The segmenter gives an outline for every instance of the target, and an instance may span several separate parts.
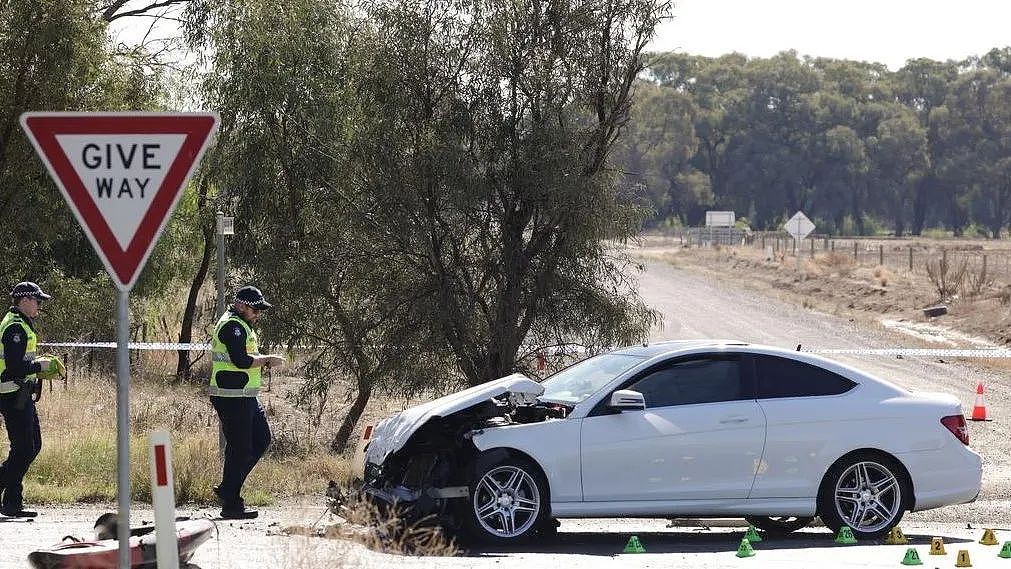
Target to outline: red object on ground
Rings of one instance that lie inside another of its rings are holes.
[[[89,542],[74,542],[58,544],[49,548],[36,550],[29,554],[28,560],[32,568],[38,569],[116,569],[118,565],[118,540],[112,539]],[[197,547],[210,539],[214,524],[208,519],[178,520],[176,524],[180,563],[186,563],[191,559]],[[156,563],[155,527],[153,525],[131,529],[130,546],[130,562],[132,568],[154,567]]]

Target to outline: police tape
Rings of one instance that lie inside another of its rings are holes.
[[[965,349],[954,348],[938,349],[894,348],[896,349],[802,349],[803,352],[814,353],[824,355],[863,355],[925,357],[955,357],[978,358],[1011,358],[1011,350],[1000,348],[987,348]]]
[[[977,358],[1011,358],[1011,350],[1003,348],[976,348],[972,349],[952,348],[881,348],[832,349],[814,348],[802,348],[801,352],[823,355],[866,355],[898,357],[954,357]],[[130,342],[127,349],[134,350],[197,351],[210,351],[211,345],[206,343],[134,342]],[[39,346],[77,348],[117,348],[117,342],[40,342]],[[551,355],[561,350],[541,350],[540,353]],[[571,347],[563,353],[571,353],[575,351]]]
[[[127,349],[136,350],[155,350],[178,351],[208,351],[212,348],[210,344],[202,343],[186,343],[130,342]],[[115,342],[40,342],[38,346],[51,347],[86,348],[117,348],[118,344]]]

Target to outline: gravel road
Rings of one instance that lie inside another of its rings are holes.
[[[263,509],[261,518],[252,523],[220,522],[217,538],[202,546],[193,560],[193,569],[379,567],[552,567],[563,566],[654,567],[718,567],[753,562],[780,567],[807,567],[832,561],[830,566],[893,567],[901,561],[905,547],[863,545],[842,549],[835,547],[826,529],[814,527],[790,537],[763,542],[755,559],[743,560],[733,556],[741,537],[737,527],[668,527],[664,520],[563,520],[560,539],[552,544],[538,544],[521,551],[476,551],[466,556],[450,558],[401,557],[375,553],[350,542],[278,535],[282,526],[314,523],[322,511],[322,503]],[[654,340],[693,338],[725,338],[780,346],[820,348],[874,348],[915,346],[908,337],[881,327],[859,327],[848,319],[819,313],[731,286],[730,280],[693,274],[659,262],[651,262],[639,281],[643,298],[664,314],[665,326],[653,335]],[[977,382],[987,385],[987,408],[993,421],[969,424],[972,446],[984,456],[984,486],[978,502],[907,515],[902,525],[924,557],[932,535],[944,536],[950,545],[943,565],[952,566],[957,549],[969,549],[975,567],[996,566],[996,549],[977,545],[981,527],[1004,528],[999,540],[1011,539],[1011,516],[1008,512],[1011,453],[1009,378],[971,363],[924,358],[889,358],[878,356],[845,356],[837,359],[875,373],[912,390],[941,391],[958,395],[968,415],[974,401]],[[95,517],[116,507],[44,509],[44,515],[32,523],[0,519],[0,568],[26,567],[25,558],[32,549],[59,541],[63,535],[88,535]],[[632,533],[640,535],[649,552],[641,555],[619,555],[624,540]],[[133,510],[133,522],[154,519],[149,510]],[[204,516],[212,511],[179,509],[181,515]]]

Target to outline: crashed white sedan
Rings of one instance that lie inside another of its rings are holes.
[[[819,356],[771,347],[719,341],[677,341],[621,349],[584,360],[538,383],[516,374],[410,408],[379,423],[365,449],[364,492],[373,500],[394,505],[416,517],[435,515],[444,526],[480,541],[507,544],[553,529],[557,518],[605,517],[744,517],[768,531],[789,532],[805,526],[817,515],[833,530],[848,524],[858,539],[880,536],[896,525],[905,512],[973,501],[981,490],[982,458],[969,447],[965,420],[958,400],[953,395],[913,392]]]

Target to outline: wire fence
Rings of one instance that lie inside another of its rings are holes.
[[[731,228],[688,228],[673,236],[685,247],[710,247],[715,246],[748,247],[765,251],[769,258],[789,257],[814,258],[821,255],[834,254],[849,257],[858,266],[878,266],[907,271],[913,274],[926,275],[932,264],[944,262],[954,271],[964,265],[966,275],[984,276],[988,279],[1011,283],[1011,242],[1000,240],[987,241],[950,239],[833,237],[825,235],[809,235],[806,239],[798,241],[785,232],[752,232]]]

